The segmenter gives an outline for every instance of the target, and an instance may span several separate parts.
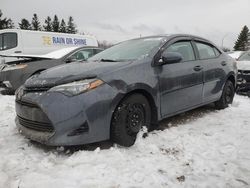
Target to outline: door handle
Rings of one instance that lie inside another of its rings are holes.
[[[200,66],[196,66],[192,69],[195,71],[200,71],[204,68]]]
[[[227,65],[227,62],[226,61],[222,61],[221,64],[223,66]]]

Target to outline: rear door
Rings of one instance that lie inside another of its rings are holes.
[[[203,102],[208,102],[213,101],[219,98],[221,94],[222,89],[224,82],[225,77],[226,77],[224,69],[225,68],[227,63],[222,56],[220,51],[210,43],[202,41],[197,41],[196,39],[195,43],[195,47],[198,52],[198,56],[202,65],[204,73],[204,81],[203,98]]]
[[[202,67],[200,61],[196,59],[193,46],[190,40],[178,40],[167,46],[165,50],[169,52],[178,52],[183,56],[183,60],[179,63],[167,64],[160,67],[159,76],[160,95],[161,105],[161,114],[164,118],[169,115],[183,111],[193,106],[199,105],[202,101],[203,76]]]

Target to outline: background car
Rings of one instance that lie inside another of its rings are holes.
[[[238,58],[237,62],[238,72],[237,92],[237,93],[250,96],[250,50],[245,52]]]
[[[16,61],[10,62],[4,64],[0,64],[0,86],[2,94],[13,94],[16,89],[20,86],[30,77],[35,74],[37,74],[44,70],[58,65],[63,64],[69,63],[77,61],[86,61],[90,57],[102,51],[102,49],[95,47],[69,47],[51,52],[45,55],[25,55],[21,54],[17,55],[16,54],[10,57],[17,57],[22,59]]]
[[[35,141],[54,146],[86,144],[110,139],[123,146],[130,146],[134,144],[137,134],[144,125],[151,131],[158,121],[185,111],[213,102],[218,109],[226,108],[233,101],[235,90],[237,70],[235,61],[208,40],[198,37],[187,35],[166,35],[134,39],[120,43],[90,58],[87,63],[75,63],[54,67],[32,77],[25,82],[24,86],[19,88],[16,94],[16,112],[17,116],[16,123],[22,134]]]
[[[230,51],[232,52],[227,52],[227,54],[236,60],[245,52],[243,51]]]

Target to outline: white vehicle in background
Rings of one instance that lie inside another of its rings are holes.
[[[97,47],[98,43],[95,37],[87,35],[69,34],[63,33],[49,32],[39,31],[35,31],[16,29],[5,29],[0,31],[0,55],[5,56],[16,54],[30,54],[41,55],[46,54],[55,50],[67,47],[73,47],[88,46]],[[5,58],[5,61],[9,61],[9,58]],[[1,62],[4,62],[3,56]]]
[[[248,95],[250,97],[250,50],[245,52],[237,59],[238,75],[237,87],[237,91],[239,94]]]
[[[245,51],[233,51],[226,53],[233,58],[237,60],[244,52]]]

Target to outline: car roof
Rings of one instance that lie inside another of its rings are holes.
[[[185,38],[185,37],[189,38],[203,42],[205,42],[206,44],[206,42],[214,46],[221,52],[224,52],[219,48],[218,48],[216,44],[206,39],[199,36],[188,34],[164,34],[160,35],[155,35],[143,37],[137,38],[135,39],[140,39],[155,38],[159,37],[166,38],[164,39],[168,41],[170,40],[178,37],[179,38],[183,38],[181,37]],[[132,40],[134,40],[133,38]]]
[[[169,39],[180,37],[188,37],[193,38],[199,40],[201,40],[206,41],[210,43],[212,42],[208,40],[199,36],[187,34],[162,34],[160,35],[151,35],[153,36],[140,37],[141,39],[146,38],[144,39],[149,38],[155,38],[160,37],[164,38]],[[135,38],[138,39],[140,38]]]

